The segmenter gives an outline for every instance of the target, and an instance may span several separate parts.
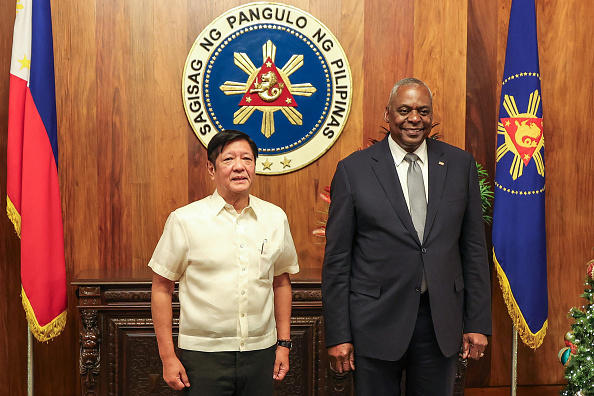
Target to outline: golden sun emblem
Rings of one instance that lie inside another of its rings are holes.
[[[497,148],[496,157],[497,163],[507,152],[512,152],[514,156],[510,170],[513,181],[522,176],[524,166],[528,165],[533,158],[539,175],[544,176],[544,162],[540,150],[544,145],[544,139],[542,131],[542,119],[537,117],[537,111],[540,105],[540,96],[537,89],[529,97],[528,109],[526,113],[519,113],[514,97],[509,95],[505,95],[503,105],[509,117],[500,119],[498,126],[498,134],[505,137],[504,143]]]
[[[292,96],[310,96],[317,91],[310,83],[291,84],[289,76],[303,66],[303,55],[293,55],[281,69],[275,67],[276,47],[269,39],[262,47],[263,55],[263,62],[261,67],[257,69],[246,53],[234,53],[234,64],[247,74],[248,78],[245,83],[231,81],[227,81],[219,88],[227,95],[243,94],[242,99],[239,104],[239,109],[234,113],[233,124],[244,124],[257,109],[263,113],[261,131],[267,139],[275,132],[274,119],[274,112],[280,110],[292,125],[303,125],[303,115],[296,109],[297,103]]]

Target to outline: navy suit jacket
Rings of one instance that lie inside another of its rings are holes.
[[[340,161],[331,185],[331,202],[326,231],[326,247],[323,267],[322,286],[326,347],[348,342],[353,343],[356,355],[385,360],[398,360],[406,351],[414,330],[419,303],[423,265],[426,273],[433,323],[439,346],[446,357],[460,352],[463,332],[491,334],[490,276],[477,171],[472,154],[442,142],[427,138],[428,162],[428,202],[424,243],[420,242],[411,219],[388,143],[387,138]]]

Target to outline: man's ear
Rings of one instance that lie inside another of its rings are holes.
[[[387,123],[389,123],[389,111],[387,106],[384,111],[384,121]]]
[[[215,168],[214,164],[212,162],[208,161],[207,162],[207,170],[211,178],[211,180],[214,180]]]

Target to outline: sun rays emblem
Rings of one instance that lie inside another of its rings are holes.
[[[533,158],[539,175],[544,176],[544,162],[540,150],[544,145],[542,122],[542,118],[538,118],[537,114],[540,104],[540,98],[539,91],[535,90],[530,95],[526,113],[519,113],[514,97],[506,94],[504,97],[503,106],[507,112],[508,117],[501,118],[498,124],[498,135],[504,136],[504,142],[497,148],[496,157],[497,163],[507,152],[512,152],[514,156],[510,169],[510,174],[514,181],[523,175],[523,167],[528,165]]]
[[[256,68],[246,53],[234,53],[234,63],[249,76],[246,83],[227,81],[219,88],[227,95],[244,94],[239,104],[240,109],[235,112],[233,118],[233,124],[244,124],[256,110],[263,112],[261,132],[267,139],[275,132],[274,121],[274,113],[279,110],[283,113],[289,122],[294,125],[303,125],[303,115],[296,109],[297,105],[293,95],[310,96],[317,90],[309,83],[291,84],[289,76],[303,66],[303,55],[293,55],[281,69],[275,67],[276,47],[269,39],[262,47],[263,63],[260,68]]]
[[[345,128],[352,103],[352,77],[347,58],[339,42],[329,29],[313,16],[295,7],[272,2],[255,2],[234,8],[222,14],[203,29],[190,50],[184,67],[182,85],[183,104],[189,123],[198,138],[205,147],[215,134],[228,129],[238,129],[249,134],[258,147],[256,173],[272,175],[288,173],[309,165],[330,149]]]

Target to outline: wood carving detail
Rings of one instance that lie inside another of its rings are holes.
[[[79,296],[81,297],[96,296],[100,296],[100,291],[101,291],[99,286],[82,286],[80,287],[79,288]]]
[[[290,369],[283,381],[275,384],[274,396],[286,396],[311,394],[312,390],[317,388],[319,381],[315,371],[311,365],[311,359],[309,345],[316,345],[316,340],[319,333],[318,329],[321,325],[321,320],[319,316],[314,317],[295,317],[291,318],[291,337],[293,341],[293,348],[290,353]],[[317,351],[314,350],[312,354],[317,355]]]
[[[104,295],[107,303],[151,303],[151,291],[142,291],[114,290],[109,291],[105,291]],[[179,295],[177,290],[173,292],[172,301],[174,302],[179,302]]]
[[[93,297],[89,298],[80,298],[80,305],[85,306],[96,306],[100,305],[101,300],[97,297]]]
[[[85,376],[83,383],[86,388],[83,393],[86,395],[92,395],[96,393],[92,389],[98,384],[94,377],[100,374],[100,349],[101,335],[100,330],[97,324],[98,312],[95,310],[81,310],[81,314],[82,328],[80,332],[80,346],[79,367],[81,376]]]
[[[462,359],[462,357],[459,357],[454,389],[454,396],[464,396],[465,380],[465,375],[468,362],[467,359]]]
[[[179,395],[179,393],[167,385],[162,377],[162,364],[159,356],[157,342],[155,337],[137,336],[129,333],[127,343],[127,354],[132,357],[128,361],[126,369],[127,373],[127,395],[134,396],[144,396],[153,394],[166,395]]]
[[[121,356],[118,351],[117,332],[116,325],[114,322],[113,318],[108,318],[108,353],[109,357],[108,359],[109,363],[108,376],[108,396],[116,396],[117,385],[119,376],[118,374],[119,358]]]
[[[321,301],[321,291],[319,290],[293,290],[292,295],[293,301]]]
[[[148,330],[153,333],[153,322],[151,317],[123,318],[116,318],[110,317],[108,320],[108,346],[109,356],[108,379],[108,396],[115,396],[118,394],[119,384],[119,373],[120,361],[123,351],[120,351],[120,336],[128,336],[127,341],[132,343],[130,352],[131,360],[125,368],[135,379],[131,379],[126,382],[129,387],[126,394],[137,395],[157,394],[162,395],[178,395],[179,393],[168,387],[162,379],[162,368],[160,359],[158,353],[158,348],[156,342],[156,338],[152,337],[144,345],[137,347],[150,352],[150,344],[154,349],[150,355],[154,355],[158,361],[149,357],[147,362],[151,364],[142,363],[148,355],[137,357],[135,354],[134,344],[142,337],[135,337],[133,333],[126,333],[125,329],[121,332],[121,328],[125,327]],[[173,318],[173,327],[179,327],[179,318]],[[136,380],[147,382],[146,387],[139,385],[144,382],[135,382]],[[154,369],[154,365],[158,363],[159,370]],[[136,370],[135,374],[129,370]],[[144,366],[144,369],[138,369]],[[144,391],[152,390],[148,392]]]

